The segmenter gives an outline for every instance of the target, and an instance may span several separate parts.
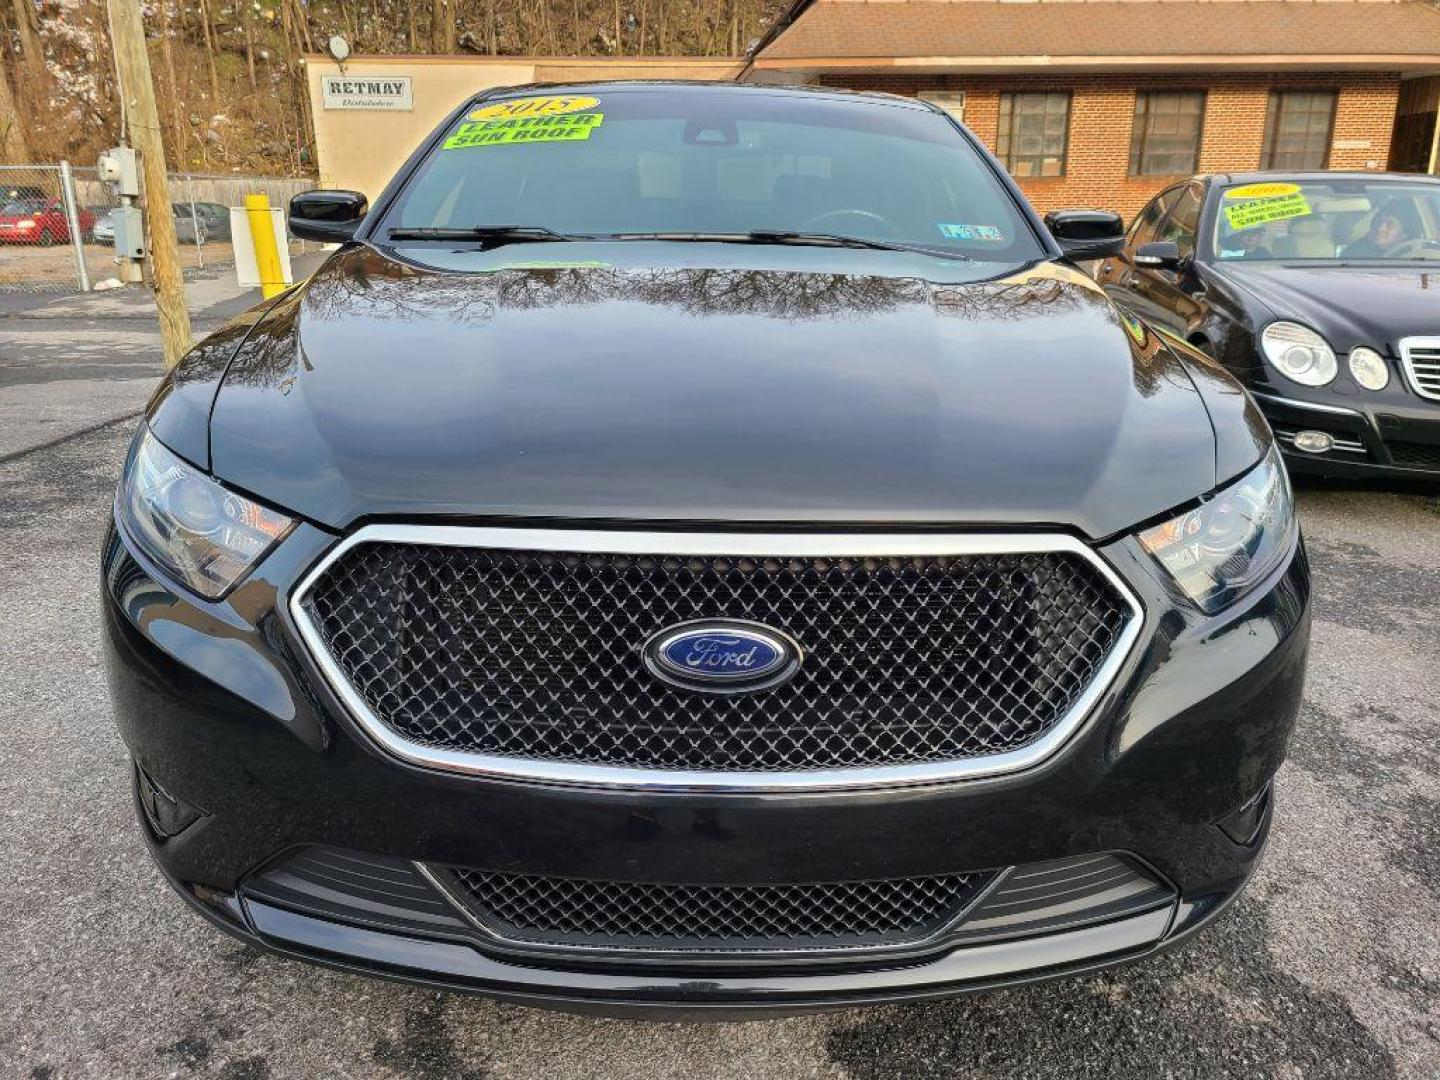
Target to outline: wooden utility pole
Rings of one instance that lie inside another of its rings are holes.
[[[121,93],[130,140],[138,152],[143,180],[145,218],[150,241],[152,271],[166,366],[173,367],[191,346],[191,328],[184,292],[157,105],[146,47],[140,0],[108,0]]]

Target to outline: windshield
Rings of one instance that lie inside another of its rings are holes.
[[[1397,261],[1440,260],[1440,185],[1390,180],[1337,179],[1299,182],[1271,182],[1234,186],[1223,190],[1215,223],[1214,246],[1218,259],[1293,262],[1331,260]]]
[[[0,210],[0,215],[13,216],[29,215],[43,209],[45,205],[44,200],[16,200],[6,203]]]
[[[531,94],[481,103],[469,110],[422,163],[383,222],[382,229],[464,228],[501,225],[541,228],[572,235],[659,234],[747,234],[756,230],[828,234],[920,247],[984,260],[1029,261],[1044,254],[1027,223],[988,165],[945,116],[910,106],[792,94],[669,87],[662,89],[599,89],[591,96]]]

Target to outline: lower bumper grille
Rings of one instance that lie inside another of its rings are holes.
[[[559,878],[461,869],[452,872],[456,891],[481,923],[503,939],[534,944],[578,946],[603,949],[718,952],[762,949],[771,950],[840,949],[909,944],[932,937],[954,922],[995,875],[987,873],[828,883],[742,885],[655,884]]]
[[[1432,470],[1440,470],[1440,444],[1428,444],[1408,442],[1391,442],[1386,444],[1391,454],[1394,464],[1399,467]]]
[[[338,923],[414,937],[462,940],[481,949],[548,966],[624,966],[637,959],[649,970],[763,966],[780,957],[822,966],[876,964],[994,941],[1037,936],[1120,919],[1174,903],[1175,892],[1131,857],[1118,853],[1084,855],[1008,868],[921,877],[779,884],[659,884],[557,877],[415,863],[396,858],[324,847],[310,847],[291,852],[246,880],[241,890],[244,899]]]

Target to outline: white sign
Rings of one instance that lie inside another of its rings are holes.
[[[413,111],[412,77],[408,76],[366,76],[324,75],[322,79],[323,105],[326,110],[374,110]]]

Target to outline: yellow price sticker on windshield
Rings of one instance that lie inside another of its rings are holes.
[[[468,116],[469,120],[480,121],[557,115],[580,112],[594,108],[601,103],[597,97],[565,95],[515,99],[498,102],[475,109]]]
[[[1286,182],[1268,182],[1242,186],[1227,190],[1224,194],[1224,198],[1228,200],[1244,200],[1270,198],[1287,195],[1294,195],[1301,191],[1299,185]]]
[[[592,132],[602,125],[605,116],[600,113],[570,113],[529,116],[464,122],[442,143],[442,149],[447,150],[530,142],[577,141],[589,140]]]
[[[1227,223],[1232,230],[1238,231],[1271,222],[1307,216],[1313,213],[1303,193],[1297,189],[1293,192],[1266,198],[1250,198],[1235,205],[1224,206],[1224,213]]]

